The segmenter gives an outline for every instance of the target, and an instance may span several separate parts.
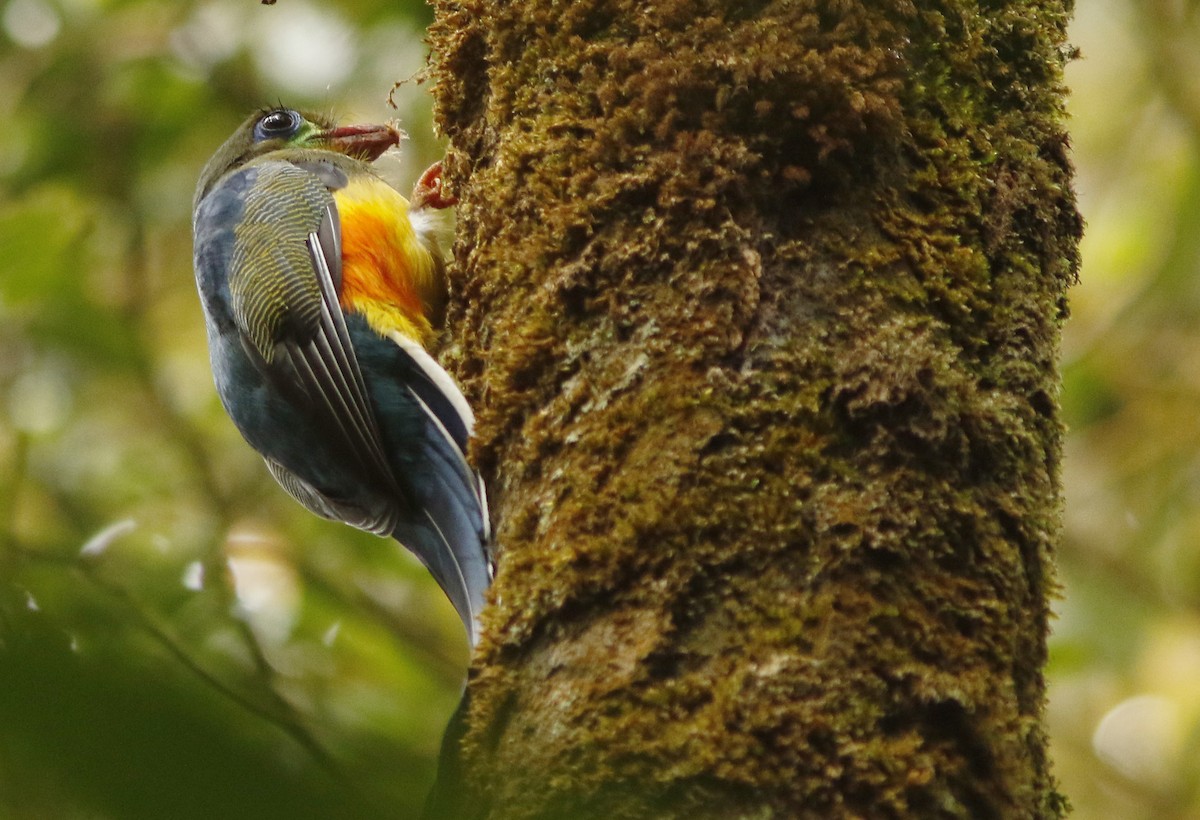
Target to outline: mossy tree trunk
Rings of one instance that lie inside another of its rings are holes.
[[[744,0],[437,0],[432,40],[437,120],[451,140],[447,177],[460,198],[450,362],[480,416],[475,454],[491,487],[500,565],[472,678],[457,816],[509,818],[771,817],[1052,817],[1060,814],[1042,726],[1047,619],[1060,506],[1056,350],[1081,227],[1072,196],[1062,112],[1067,2],[748,2]]]

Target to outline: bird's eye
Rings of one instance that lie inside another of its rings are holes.
[[[255,136],[257,140],[262,140],[289,137],[298,130],[302,120],[297,112],[289,110],[276,110],[268,113],[259,119],[255,127]]]

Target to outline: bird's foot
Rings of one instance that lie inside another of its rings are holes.
[[[441,209],[450,208],[458,203],[457,197],[445,193],[443,188],[442,171],[442,162],[434,163],[423,173],[414,186],[411,202],[415,209],[426,208]]]

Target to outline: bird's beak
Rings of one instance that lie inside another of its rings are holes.
[[[375,161],[389,148],[398,144],[403,134],[393,125],[352,125],[339,127],[320,134],[318,138],[326,143],[330,150],[334,150],[350,156],[368,161]]]

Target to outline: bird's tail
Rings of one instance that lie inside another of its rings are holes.
[[[479,631],[478,617],[484,603],[484,596],[491,579],[491,566],[481,534],[472,521],[470,515],[461,510],[427,510],[424,522],[403,522],[394,530],[393,537],[417,556],[430,571],[457,611],[466,629],[471,646],[476,644]]]
[[[492,575],[489,516],[483,482],[467,461],[464,454],[474,421],[470,408],[452,378],[416,342],[396,332],[389,335],[408,356],[415,368],[406,382],[407,391],[421,411],[425,432],[415,438],[421,449],[410,462],[421,475],[408,475],[408,482],[424,515],[402,517],[392,535],[417,555],[430,570],[455,607],[463,621],[473,648],[478,636],[478,619]]]
[[[481,480],[464,462],[460,453],[439,436],[427,436],[424,440],[426,461],[431,473],[417,483],[423,517],[401,520],[392,535],[416,555],[429,569],[460,615],[473,648],[478,638],[478,618],[493,574],[489,545],[490,536],[486,498]]]

